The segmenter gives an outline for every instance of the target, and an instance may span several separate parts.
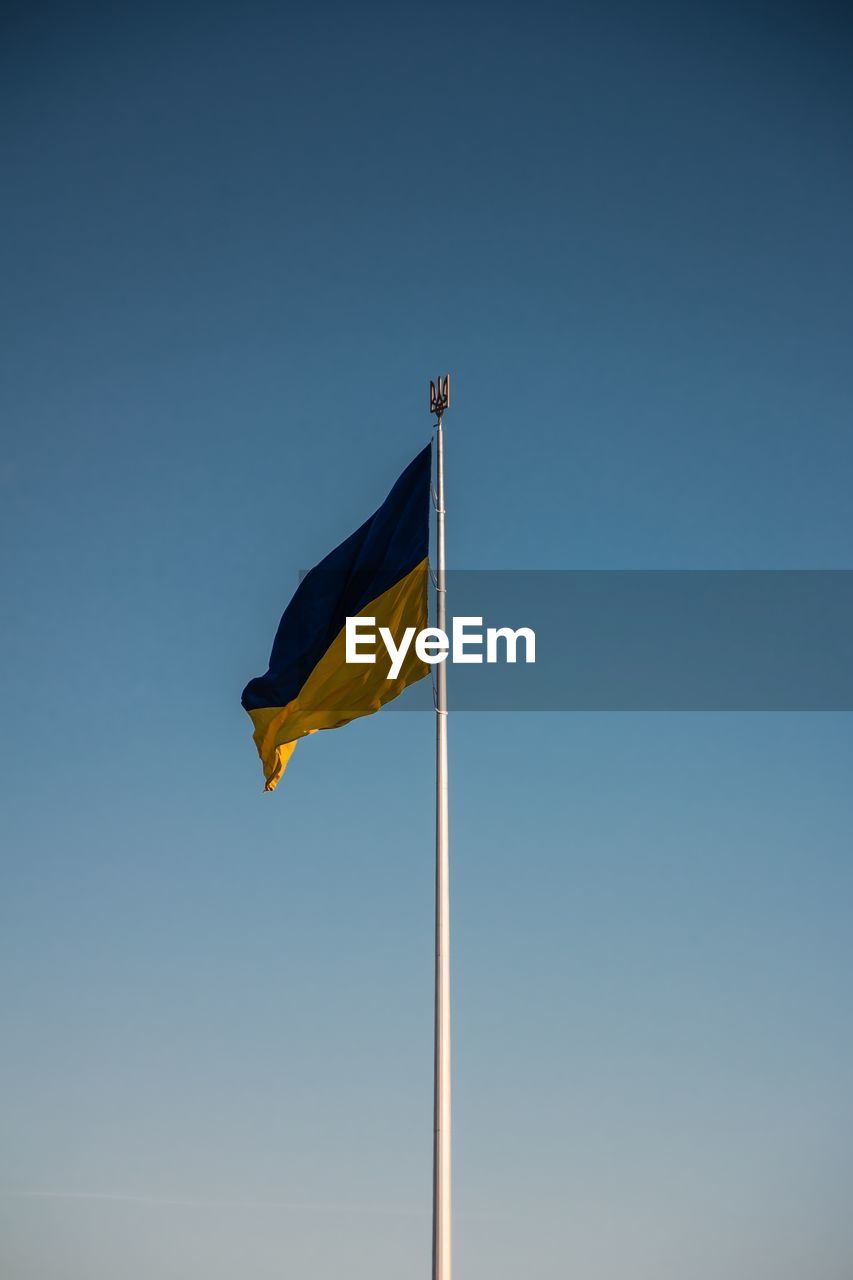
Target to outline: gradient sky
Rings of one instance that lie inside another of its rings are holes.
[[[265,664],[276,623],[298,576],[370,513],[428,435],[426,380],[447,368],[455,378],[447,435],[449,561],[464,568],[853,568],[851,25],[842,5],[294,5],[236,4],[5,4],[2,9],[2,634],[0,752],[4,790],[0,962],[0,1270],[5,1280],[394,1280],[428,1274],[431,1134],[432,723],[427,715],[381,715],[302,744],[276,796],[266,796],[239,691]],[[459,1280],[849,1280],[853,1261],[851,718],[844,715],[512,715],[451,718],[455,1039],[456,1260]]]

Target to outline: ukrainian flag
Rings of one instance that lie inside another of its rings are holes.
[[[386,625],[397,638],[408,625],[419,631],[427,627],[429,520],[431,485],[431,444],[406,468],[379,509],[356,531],[305,576],[280,620],[266,675],[251,680],[242,693],[242,704],[254,724],[254,738],[263,766],[268,792],[275,788],[299,739],[320,729],[331,729],[376,711],[430,671],[428,665],[420,661],[411,645],[397,679],[390,680],[382,657],[374,664],[347,664],[345,660],[345,619],[361,615],[376,618],[376,629]]]

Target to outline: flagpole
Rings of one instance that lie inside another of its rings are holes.
[[[447,740],[447,661],[436,664],[436,882],[435,929],[434,1128],[432,1280],[452,1280],[451,1172],[450,960],[448,783]],[[443,414],[450,404],[450,379],[447,375],[430,384],[430,411],[436,415],[436,482],[435,499],[436,521],[436,626],[446,632],[444,453],[443,448]]]

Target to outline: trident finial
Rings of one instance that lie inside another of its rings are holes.
[[[448,374],[443,377],[439,377],[434,381],[430,379],[430,412],[436,415],[440,423],[444,411],[450,406],[450,375]]]

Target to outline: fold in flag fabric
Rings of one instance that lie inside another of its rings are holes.
[[[418,632],[428,626],[428,569],[431,448],[429,444],[406,468],[379,509],[357,530],[304,577],[280,620],[266,674],[250,681],[242,693],[242,704],[254,723],[254,738],[264,770],[266,791],[275,790],[299,738],[321,729],[331,729],[376,711],[430,671],[410,647],[397,678],[392,681],[380,654],[373,664],[347,664],[345,660],[345,618],[363,616],[375,618],[375,628],[386,626],[398,641],[405,627],[414,626]]]

